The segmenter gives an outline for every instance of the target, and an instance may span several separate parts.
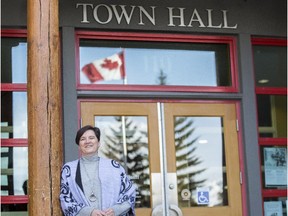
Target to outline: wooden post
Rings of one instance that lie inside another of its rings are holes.
[[[27,11],[28,17],[27,21],[28,35],[28,142],[29,160],[28,158],[29,170],[28,190],[29,198],[29,215],[34,216],[45,215],[51,215],[56,216],[61,214],[59,202],[60,180],[60,174],[62,163],[62,108],[61,87],[59,26],[58,0],[28,0],[28,6]]]

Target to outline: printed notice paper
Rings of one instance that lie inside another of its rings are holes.
[[[264,202],[264,210],[265,216],[282,216],[283,214],[282,208],[282,204],[281,201],[270,201],[268,202]]]
[[[264,156],[264,161],[265,181],[265,185],[266,187],[273,186],[286,186],[287,184],[287,155],[286,148],[276,147],[265,147],[263,152]]]

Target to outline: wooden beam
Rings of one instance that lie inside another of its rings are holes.
[[[33,216],[46,215],[61,215],[59,200],[60,182],[60,172],[62,164],[62,110],[61,87],[60,57],[59,26],[59,5],[58,0],[28,0],[27,5],[28,51],[28,79],[27,83],[28,95],[28,135],[29,177],[28,184],[29,206],[29,215]]]

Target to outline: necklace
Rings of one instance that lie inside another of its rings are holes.
[[[91,191],[91,195],[90,193],[89,199],[92,203],[93,202],[97,201],[97,198],[92,190]]]
[[[89,196],[88,195],[88,199],[92,202],[98,201],[97,200],[97,198],[93,190],[94,186],[94,183],[93,178],[92,180],[88,174],[86,167],[83,162],[82,164],[84,168],[85,173],[88,178],[89,182],[92,183],[91,192]]]

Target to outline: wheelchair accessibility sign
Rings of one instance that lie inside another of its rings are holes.
[[[209,189],[207,188],[197,188],[197,204],[200,205],[208,205],[209,203]]]

